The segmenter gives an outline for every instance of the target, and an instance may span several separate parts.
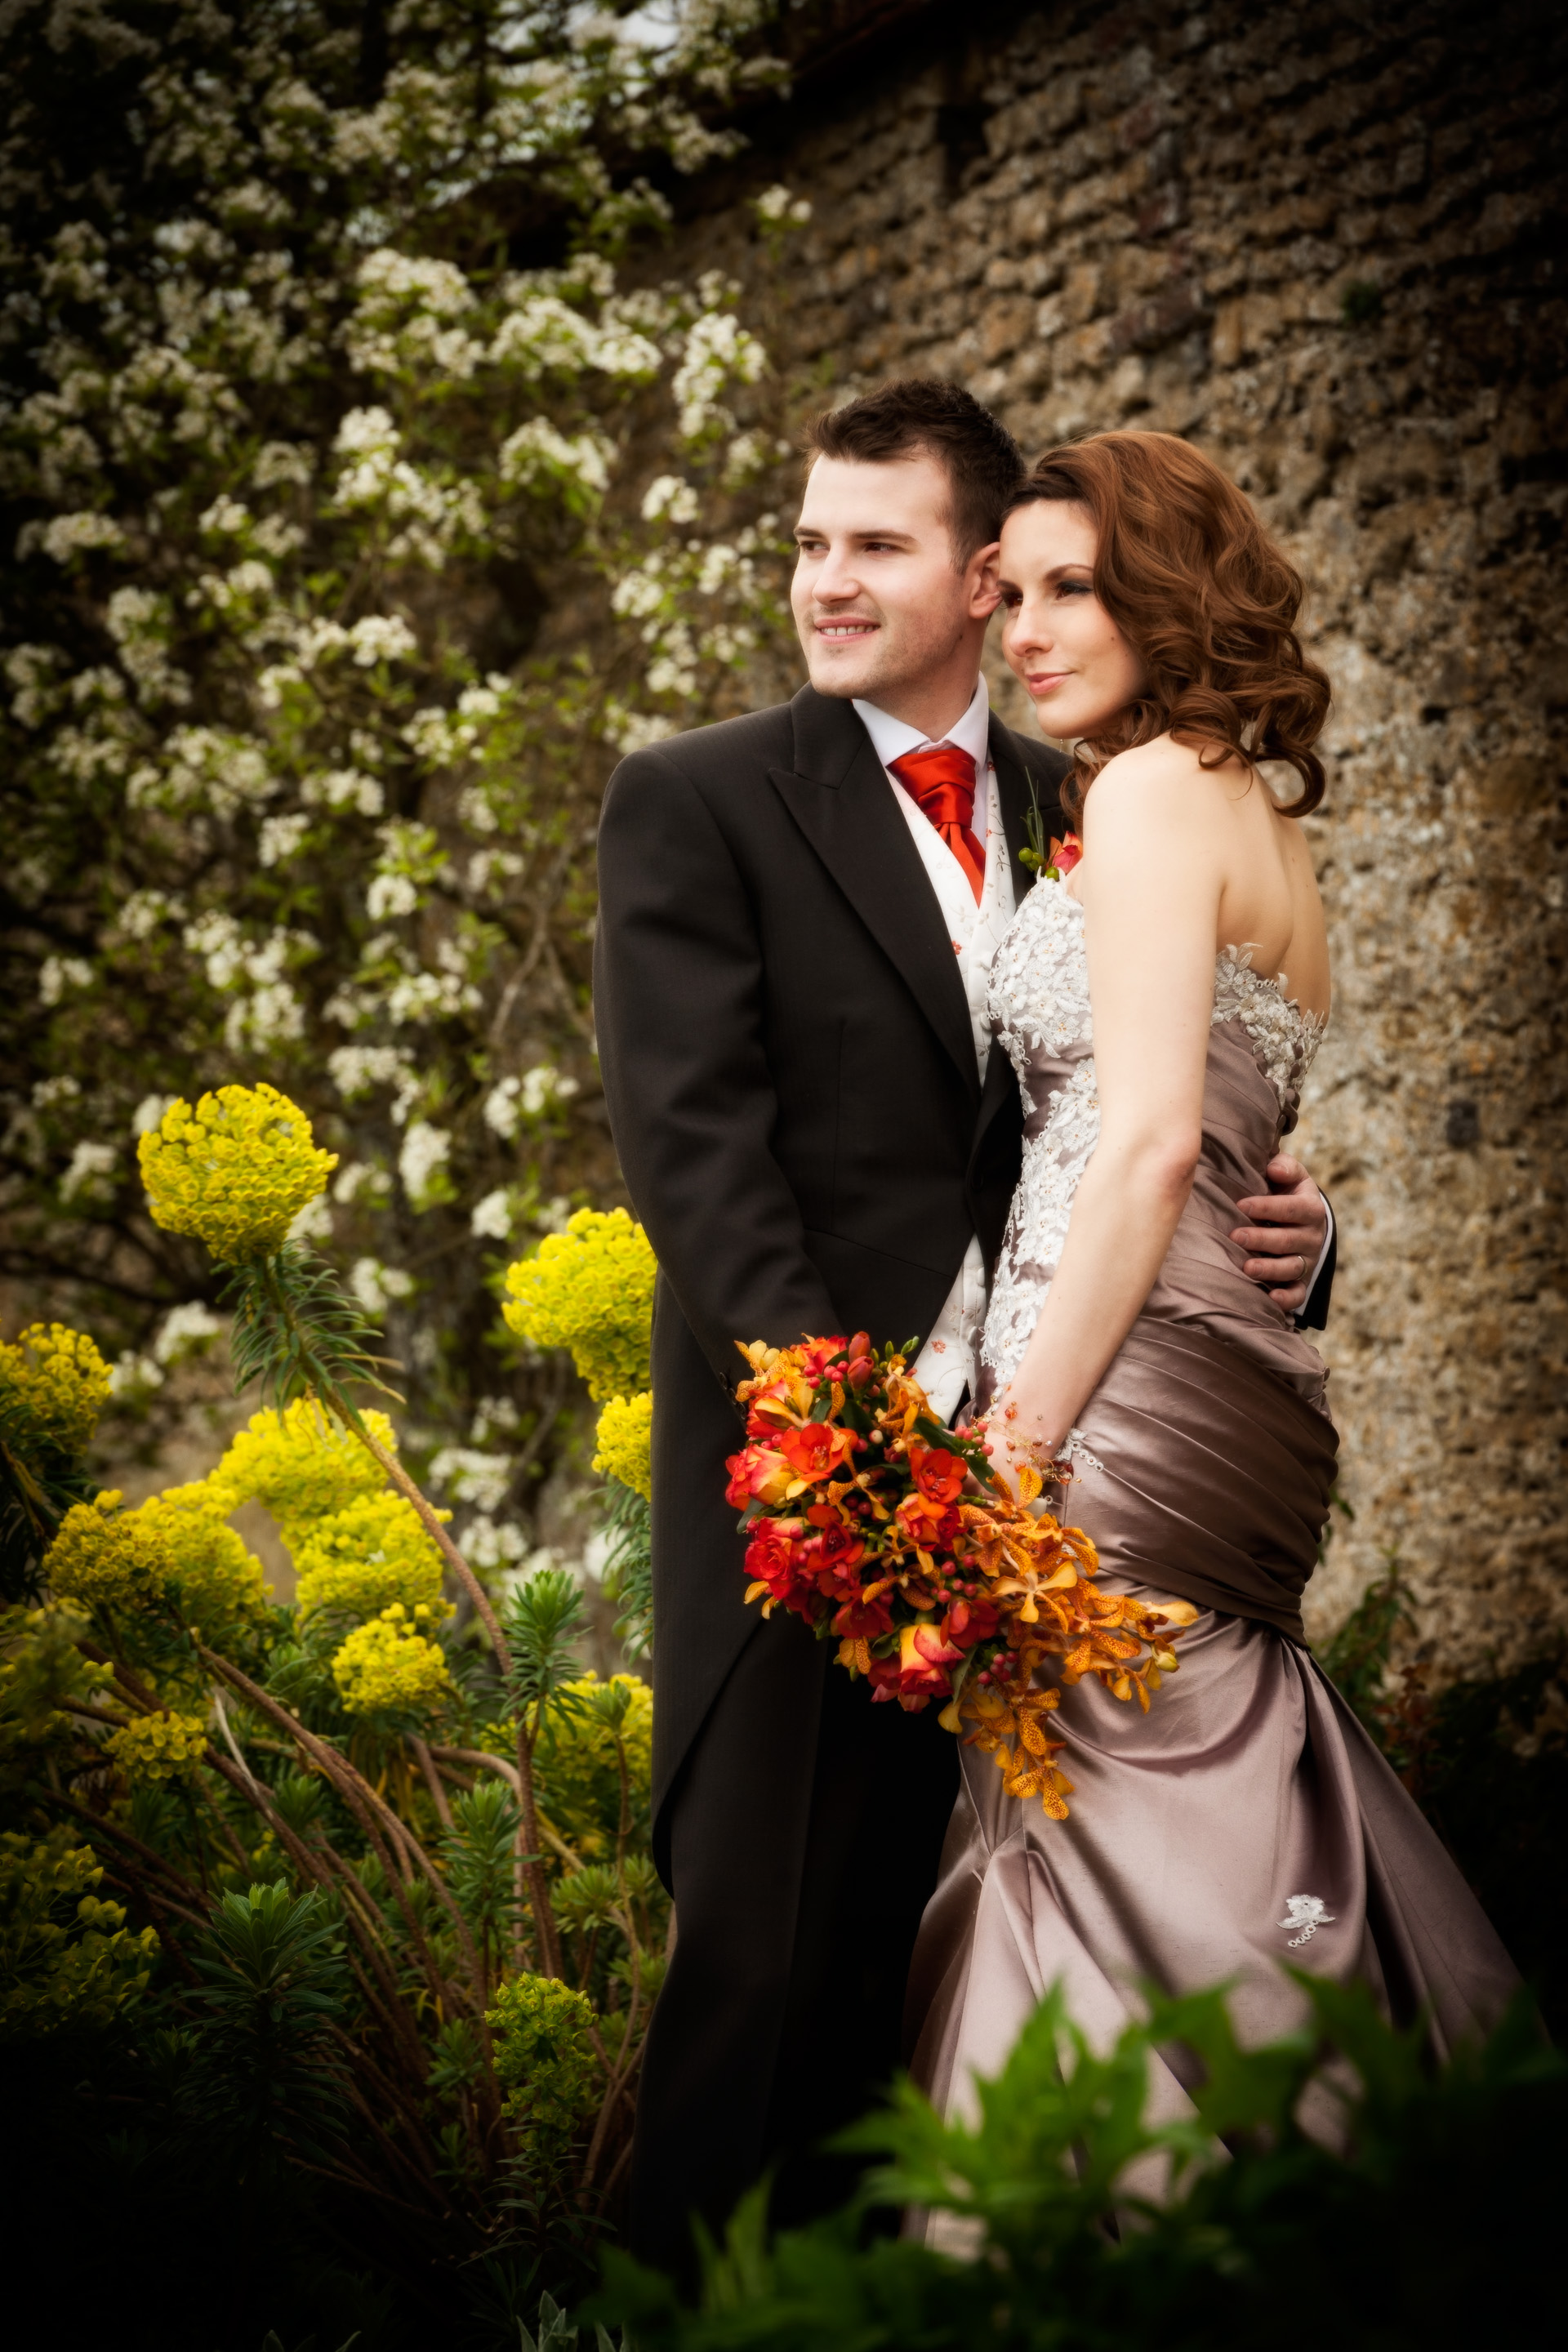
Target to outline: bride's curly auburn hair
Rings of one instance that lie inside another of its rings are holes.
[[[1329,678],[1305,654],[1295,626],[1304,593],[1301,578],[1263,528],[1247,499],[1210,459],[1176,436],[1113,430],[1055,447],[1036,462],[1008,502],[1007,514],[1038,501],[1076,503],[1089,509],[1097,528],[1094,592],[1140,657],[1145,677],[1142,694],[1092,737],[1079,741],[1064,802],[1076,822],[1093,778],[1115,754],[1166,734],[1198,750],[1201,763],[1285,761],[1301,777],[1301,793],[1281,814],[1301,817],[1320,805],[1325,787],[1324,769],[1313,748],[1325,722],[1331,698]]]

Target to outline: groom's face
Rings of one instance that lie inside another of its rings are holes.
[[[795,534],[798,554],[791,603],[814,688],[826,695],[882,702],[963,659],[972,640],[976,665],[985,621],[995,605],[995,547],[980,550],[961,567],[956,560],[949,519],[951,490],[946,468],[924,453],[887,463],[862,463],[823,457],[812,467]]]

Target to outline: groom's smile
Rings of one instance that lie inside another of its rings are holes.
[[[994,546],[960,558],[954,545],[952,484],[945,466],[924,450],[882,463],[818,457],[810,470],[796,531],[797,561],[791,604],[814,688],[832,698],[866,699],[937,738],[963,713],[973,696],[986,622],[995,604]]]

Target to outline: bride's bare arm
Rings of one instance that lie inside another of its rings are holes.
[[[1201,1147],[1201,1118],[1222,887],[1224,818],[1215,779],[1198,776],[1194,753],[1165,741],[1119,756],[1098,778],[1085,805],[1083,861],[1074,876],[1084,907],[1100,1121],[1099,1142],[1076,1192],[1062,1257],[1018,1373],[993,1418],[994,1430],[1055,1454],[1121,1343],[1153,1285],[1191,1189]]]

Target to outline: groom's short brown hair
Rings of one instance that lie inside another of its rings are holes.
[[[1003,514],[1024,474],[1025,461],[1017,444],[999,421],[962,386],[936,378],[900,378],[811,420],[802,439],[807,471],[818,457],[863,463],[887,463],[927,452],[946,469],[952,488],[948,518],[955,562],[961,569],[975,551],[998,538]]]

